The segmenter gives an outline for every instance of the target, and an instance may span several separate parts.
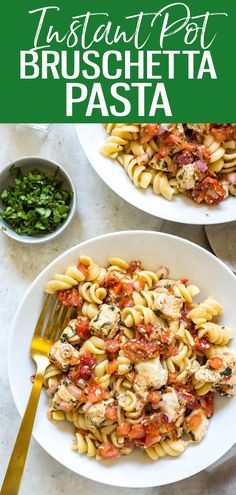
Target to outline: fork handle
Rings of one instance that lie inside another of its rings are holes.
[[[21,425],[18,434],[10,460],[8,466],[1,490],[1,495],[17,495],[19,491],[20,486],[28,450],[33,428],[37,407],[43,383],[44,371],[44,370],[37,371],[32,389]]]

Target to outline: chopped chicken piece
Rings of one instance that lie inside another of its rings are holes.
[[[162,312],[164,316],[171,319],[175,319],[180,318],[181,314],[180,312],[182,308],[183,304],[183,300],[173,295],[169,295],[164,293],[160,293],[155,299],[155,302],[152,307],[153,310],[156,311],[158,310]]]
[[[61,342],[68,342],[72,344],[73,345],[79,345],[81,342],[81,340],[79,336],[77,335],[76,328],[78,322],[77,319],[73,319],[71,320],[70,320],[67,326],[63,331],[60,338]]]
[[[70,367],[71,366],[76,364],[79,358],[79,353],[72,345],[68,343],[64,343],[60,341],[57,341],[51,348],[48,355],[50,362],[56,365],[59,369],[63,371],[67,371]]]
[[[205,365],[200,367],[198,371],[195,373],[195,377],[197,380],[212,383],[213,388],[217,389],[218,392],[223,395],[234,395],[234,389],[236,385],[236,355],[229,352],[226,352],[221,355],[212,357],[208,359]]]
[[[116,333],[117,333],[118,329],[118,324],[120,320],[120,311],[117,307],[105,304],[102,304],[97,314],[90,322],[89,328],[91,333],[99,337],[104,338],[113,338]]]
[[[176,177],[178,181],[181,188],[189,190],[195,188],[195,187],[200,181],[200,173],[197,167],[193,166],[195,165],[191,163],[189,164],[184,166],[180,168],[176,175]]]
[[[166,414],[170,422],[175,422],[181,414],[183,414],[185,408],[183,408],[180,404],[178,400],[178,397],[174,388],[169,387],[166,393],[162,394],[162,399],[160,403],[159,404],[160,410]]]
[[[199,133],[200,134],[204,134],[206,131],[206,125],[208,124],[201,124],[187,123],[187,127],[195,132]]]
[[[107,420],[106,413],[106,407],[114,404],[114,399],[110,399],[108,400],[104,400],[95,404],[91,405],[89,409],[85,411],[85,418],[87,423],[89,427],[100,427],[105,424]]]
[[[135,369],[137,373],[135,380],[134,387],[136,391],[139,395],[143,396],[152,388],[158,389],[167,383],[168,376],[168,372],[163,368],[160,362],[160,357],[155,357],[157,358],[153,359],[139,363],[135,365]]]
[[[185,425],[187,434],[188,433],[190,433],[192,440],[197,443],[201,441],[205,434],[209,423],[209,421],[201,408],[197,409],[192,411],[192,412],[186,419]]]
[[[50,404],[50,409],[55,410],[61,410],[66,412],[74,410],[80,401],[82,394],[82,390],[75,386],[69,379],[65,378],[59,386]]]
[[[178,135],[182,138],[180,139],[186,140],[186,137],[185,132],[183,126],[183,124],[182,123],[178,123],[176,124],[176,128]]]
[[[154,156],[149,163],[150,167],[156,170],[163,171],[169,172],[168,164],[167,160],[162,159],[158,159],[157,156]],[[170,161],[171,163],[171,160]]]

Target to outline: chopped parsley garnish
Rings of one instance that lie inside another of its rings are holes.
[[[232,369],[229,367],[227,367],[224,371],[220,372],[220,375],[223,376],[230,376],[232,373]]]
[[[10,170],[10,174],[14,179],[14,184],[1,192],[1,198],[4,209],[0,214],[1,218],[19,235],[27,235],[31,236],[41,234],[46,234],[54,231],[58,225],[65,221],[68,216],[70,209],[70,204],[73,193],[62,189],[62,182],[57,179],[58,168],[53,175],[49,176],[36,169],[32,170],[25,175],[23,175],[20,168],[13,165]]]

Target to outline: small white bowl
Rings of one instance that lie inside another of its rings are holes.
[[[33,244],[42,243],[53,239],[63,232],[69,224],[74,214],[76,205],[76,192],[72,180],[64,168],[56,162],[40,157],[31,156],[27,157],[24,157],[10,163],[0,172],[0,193],[14,182],[9,172],[12,165],[19,167],[23,173],[26,173],[33,169],[37,169],[51,176],[58,167],[58,179],[63,181],[62,188],[73,193],[71,200],[70,209],[67,219],[62,223],[52,232],[48,234],[42,234],[37,236],[19,235],[0,217],[0,228],[3,233],[15,240],[26,243]],[[0,200],[0,210],[4,209],[1,199]]]

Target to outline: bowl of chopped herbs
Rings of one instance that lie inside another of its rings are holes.
[[[3,169],[0,175],[0,229],[7,235],[19,241],[29,243],[38,243],[53,239],[63,231],[68,225],[74,214],[76,203],[76,198],[74,186],[67,172],[58,164],[50,160],[39,157],[25,157],[12,163]]]

